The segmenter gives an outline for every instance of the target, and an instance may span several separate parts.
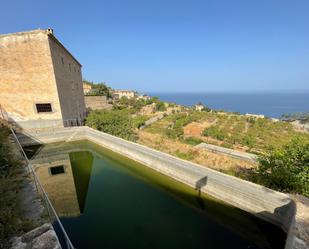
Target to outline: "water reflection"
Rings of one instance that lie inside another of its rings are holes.
[[[61,150],[57,145],[52,146],[47,146],[40,149],[40,152],[34,155],[31,160],[33,167],[50,199],[59,216],[62,217],[71,217],[78,216],[83,213],[85,205],[92,168],[93,156],[91,152],[87,151],[80,151],[84,148],[73,148],[70,146],[61,146]]]
[[[283,248],[285,234],[278,228],[262,221],[251,215],[209,197],[202,193],[201,188],[209,183],[206,176],[198,180],[194,189],[174,180],[138,163],[89,142],[81,141],[82,142],[53,144],[42,147],[37,153],[33,153],[32,163],[41,182],[69,234],[77,248],[228,248]]]

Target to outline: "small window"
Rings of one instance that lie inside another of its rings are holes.
[[[44,103],[40,104],[36,104],[36,108],[38,113],[41,113],[52,112],[52,108],[50,103]]]
[[[71,64],[69,62],[69,70],[71,73]]]
[[[64,64],[64,60],[62,56],[61,59],[62,64]]]
[[[58,166],[56,166],[48,168],[50,169],[50,174],[53,175],[61,174],[65,173],[64,166],[62,165]]]

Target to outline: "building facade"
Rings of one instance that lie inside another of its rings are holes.
[[[0,35],[0,105],[1,111],[6,113],[10,120],[23,128],[35,128],[73,126],[82,124],[86,114],[82,80],[81,65],[72,55],[57,39],[53,34],[53,30],[48,29],[46,30],[35,30],[31,31]]]
[[[113,91],[113,98],[116,99],[122,99],[120,98],[125,97],[129,99],[131,98],[135,98],[137,96],[137,92],[136,91],[128,90],[117,90]]]
[[[88,94],[90,92],[92,88],[93,87],[89,84],[85,83],[83,83],[83,89],[84,95]]]

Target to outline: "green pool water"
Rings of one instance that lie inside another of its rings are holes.
[[[41,181],[60,217],[63,224],[76,248],[103,248],[147,248],[151,249],[186,248],[284,248],[285,234],[282,230],[247,213],[208,196],[136,162],[87,141],[81,141],[72,143],[61,143],[46,145],[34,153],[32,148],[25,148],[32,155],[32,162]]]

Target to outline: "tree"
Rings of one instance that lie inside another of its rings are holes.
[[[166,111],[166,107],[164,102],[160,101],[157,101],[156,104],[156,110],[159,111]]]
[[[271,188],[277,189],[282,191],[295,192],[309,196],[309,141],[306,139],[298,137],[295,137],[287,144],[281,148],[275,149],[270,150],[266,155],[260,156],[259,161],[259,166],[257,172],[257,178],[258,182],[263,184]]]
[[[120,137],[127,140],[134,141],[136,140],[136,135],[134,132],[134,125],[132,119],[126,110],[99,110],[93,111],[87,116],[86,121],[86,125],[98,130],[108,133],[112,135]]]
[[[112,89],[105,84],[107,83],[98,83],[90,82],[86,80],[83,80],[83,83],[91,85],[91,91],[85,95],[90,96],[107,96],[107,98],[109,98],[113,95],[111,93]]]

